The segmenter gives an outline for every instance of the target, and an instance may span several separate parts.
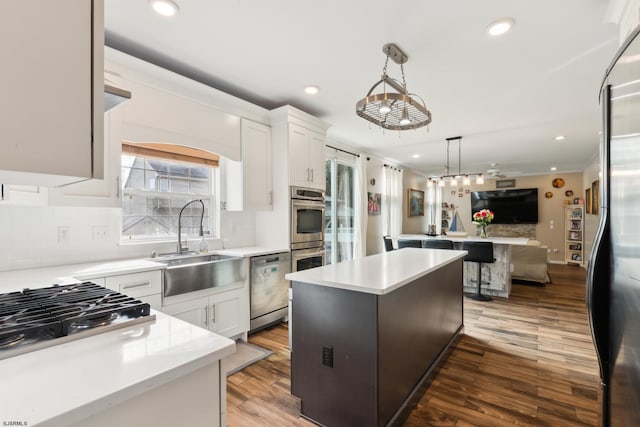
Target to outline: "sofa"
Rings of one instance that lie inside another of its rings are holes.
[[[528,244],[520,246],[516,245],[511,245],[511,263],[512,267],[511,278],[514,280],[529,282],[534,282],[542,285],[551,282],[548,272],[547,265],[547,246],[542,246],[539,241],[530,240]]]

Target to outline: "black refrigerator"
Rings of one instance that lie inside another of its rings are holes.
[[[640,426],[640,36],[637,28],[624,43],[606,72],[600,95],[603,127],[600,151],[601,165],[600,192],[592,196],[599,199],[599,225],[588,265],[587,282],[587,302],[591,331],[599,361],[603,392],[602,425],[606,427]]]

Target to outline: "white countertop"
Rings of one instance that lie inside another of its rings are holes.
[[[467,251],[412,248],[401,249],[325,266],[288,274],[284,276],[289,280],[330,287],[380,295],[387,294],[400,287],[426,274],[465,256]]]
[[[495,244],[520,245],[527,245],[529,238],[507,237],[494,237],[482,238],[475,236],[461,237],[447,236],[449,235],[439,236],[429,236],[421,234],[403,234],[393,238],[395,240],[402,239],[411,240],[429,240],[433,239],[450,240],[454,242],[477,241],[482,242],[489,241]]]
[[[156,320],[108,332],[5,359],[0,361],[0,377],[2,381],[0,392],[0,412],[2,420],[26,421],[28,425],[55,426],[66,425],[80,421],[85,418],[217,361],[235,351],[235,342],[226,338],[159,312],[154,312]]]
[[[258,256],[265,255],[273,254],[285,252],[291,252],[289,247],[275,247],[263,246],[252,246],[250,247],[241,247],[237,248],[223,249],[215,250],[214,253],[224,255],[244,257]]]
[[[0,272],[0,293],[16,291],[26,288],[36,288],[49,286],[55,284],[69,284],[101,277],[154,270],[165,268],[165,264],[144,259],[133,259],[131,260],[115,260],[82,264],[67,265],[43,268],[7,271]]]

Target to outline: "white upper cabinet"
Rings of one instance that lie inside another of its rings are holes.
[[[290,185],[315,188],[324,190],[326,185],[325,176],[325,158],[324,154],[325,138],[322,134],[295,124],[290,124],[289,131],[289,152],[290,174]]]
[[[236,211],[247,210],[260,211],[271,210],[273,205],[272,151],[271,132],[271,127],[242,118],[242,161],[235,161],[220,157],[220,190],[221,209],[229,211]]]
[[[121,150],[122,128],[122,109],[118,106],[104,113],[104,179],[90,179],[62,187],[49,189],[49,205],[54,206],[122,207],[121,192]]]
[[[329,126],[320,120],[290,106],[286,106],[272,111],[272,125],[279,138],[286,138],[287,142],[289,161],[289,185],[320,189],[324,190],[326,185],[325,176],[325,161],[324,150],[326,139],[326,131]]]
[[[0,79],[3,83],[2,98],[0,102],[0,182],[12,184],[35,184],[53,186],[88,178],[101,178],[103,174],[103,111],[104,0],[78,1],[48,1],[22,0],[11,4],[11,9],[0,15],[0,43],[2,54],[2,66],[0,70]]]
[[[255,210],[271,210],[273,203],[272,153],[271,128],[267,126],[248,120],[242,119],[242,152],[243,174],[243,193],[244,209]]]

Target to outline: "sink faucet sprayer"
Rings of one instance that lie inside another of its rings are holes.
[[[178,234],[177,253],[180,254],[188,250],[188,247],[185,245],[183,248],[181,241],[181,217],[183,212],[186,207],[192,203],[197,202],[201,203],[202,209],[200,223],[199,232],[199,236],[204,236],[203,227],[203,219],[205,207],[203,201],[200,199],[196,199],[188,202],[182,207],[179,214],[178,229]]]

